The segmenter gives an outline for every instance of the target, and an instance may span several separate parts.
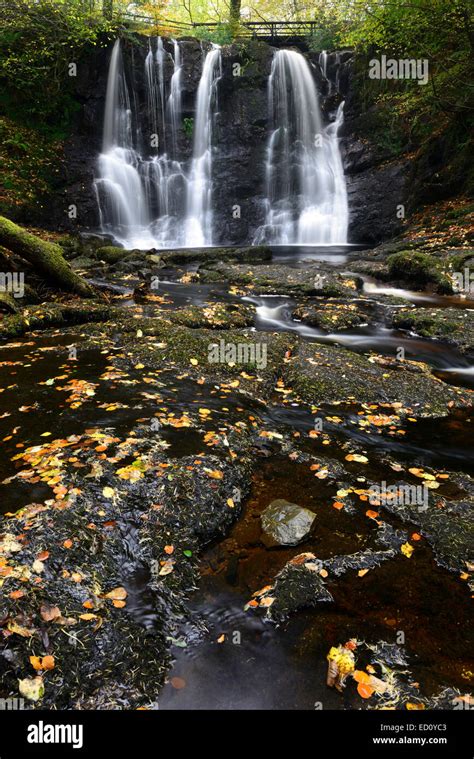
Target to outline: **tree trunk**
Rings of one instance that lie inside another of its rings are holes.
[[[240,20],[241,4],[241,0],[230,0],[230,13],[229,20],[231,27],[235,30],[237,30]]]
[[[23,258],[34,265],[36,271],[47,280],[54,283],[61,289],[72,292],[84,297],[93,297],[96,293],[83,279],[72,270],[64,258],[61,247],[56,244],[47,242],[27,232],[19,226],[4,217],[0,216],[0,245]]]

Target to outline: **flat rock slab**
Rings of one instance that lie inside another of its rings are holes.
[[[208,278],[212,281],[216,281],[216,275],[220,274],[221,280],[236,285],[248,286],[254,294],[270,294],[303,295],[333,297],[346,295],[353,298],[354,290],[350,288],[350,283],[354,284],[354,280],[346,277],[342,277],[319,262],[307,263],[304,269],[283,265],[268,265],[262,264],[255,266],[244,264],[222,264],[210,270],[200,269],[200,281],[205,283]]]
[[[276,499],[265,509],[261,516],[262,531],[264,532],[263,541],[267,546],[284,545],[296,545],[307,536],[310,531],[316,516],[312,511],[283,499]]]
[[[357,402],[380,403],[398,403],[402,405],[401,414],[405,408],[417,416],[445,415],[450,407],[461,407],[472,404],[474,396],[472,391],[447,385],[433,376],[427,365],[385,357],[375,354],[370,356],[358,354],[338,346],[301,343],[296,353],[284,364],[282,373],[285,383],[301,400],[316,404],[352,400]]]
[[[474,312],[470,310],[451,308],[419,308],[415,309],[402,309],[393,313],[392,322],[395,327],[413,331],[423,337],[441,339],[455,345],[464,353],[474,353]]]

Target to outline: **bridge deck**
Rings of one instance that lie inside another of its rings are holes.
[[[239,37],[262,39],[266,41],[276,41],[304,39],[313,34],[319,27],[319,23],[315,21],[262,21],[254,22],[240,21]],[[147,24],[161,26],[177,34],[193,34],[193,31],[200,29],[207,29],[211,32],[225,25],[215,22],[203,23],[179,22],[169,19],[161,19],[153,16],[130,13],[124,13],[126,20],[135,20]]]

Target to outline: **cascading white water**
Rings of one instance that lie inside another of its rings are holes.
[[[185,222],[185,246],[197,246],[212,245],[212,140],[213,124],[217,108],[217,83],[222,74],[221,48],[214,44],[212,49],[206,55],[197,94],[197,103],[194,130],[193,156],[187,189],[186,217]]]
[[[339,106],[335,121],[323,128],[316,86],[309,65],[302,54],[289,50],[279,50],[274,55],[268,86],[269,114],[273,127],[268,143],[266,165],[266,216],[264,225],[258,230],[254,243],[264,242],[287,245],[310,245],[343,244],[347,243],[348,208],[345,181],[337,134],[343,119],[343,102]]]
[[[182,69],[180,44],[174,39],[172,55],[166,51],[162,39],[151,40],[145,63],[145,82],[150,134],[147,140],[135,126],[135,119],[123,64],[120,41],[114,43],[108,75],[104,124],[103,149],[98,160],[98,177],[95,182],[102,232],[110,234],[125,247],[141,249],[212,245],[212,129],[216,108],[216,86],[221,73],[221,50],[215,45],[206,55],[197,95],[193,156],[188,172],[178,159],[178,144],[182,118]],[[173,62],[173,72],[168,89],[165,78],[165,66],[171,55]]]

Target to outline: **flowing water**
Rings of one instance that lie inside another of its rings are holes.
[[[338,142],[338,131],[343,121],[343,101],[338,107],[334,121],[323,127],[317,89],[309,64],[301,53],[290,50],[279,50],[274,56],[268,86],[268,106],[272,129],[268,143],[266,165],[266,216],[264,225],[258,230],[255,241],[286,245],[310,245],[345,244],[347,240],[348,206],[343,167]]]
[[[192,159],[187,159],[183,151],[183,121],[182,98],[183,61],[179,41],[168,42],[159,37],[151,38],[145,61],[146,117],[149,129],[141,121],[143,108],[138,105],[132,77],[125,66],[120,40],[115,41],[110,61],[104,118],[103,145],[97,164],[97,177],[94,183],[99,209],[101,230],[126,248],[209,247],[214,242],[213,157],[216,150],[215,123],[218,112],[218,87],[222,74],[222,50],[214,44],[203,57],[203,67],[197,91],[193,123]],[[280,50],[274,53],[268,84],[268,106],[271,125],[265,169],[266,194],[263,223],[257,231],[254,242],[268,242],[278,245],[334,245],[347,243],[348,203],[338,135],[343,119],[344,102],[340,103],[330,124],[323,124],[316,85],[312,71],[304,56],[292,50]],[[171,79],[166,74],[171,62],[173,67]],[[326,71],[325,57],[322,53],[321,66]]]
[[[128,81],[119,39],[114,44],[109,68],[104,121],[103,148],[98,160],[95,188],[99,207],[102,233],[111,235],[125,247],[142,249],[212,245],[212,179],[213,125],[216,114],[216,89],[221,70],[221,54],[219,46],[213,46],[204,59],[202,74],[197,94],[193,154],[189,167],[180,158],[179,144],[182,127],[182,62],[179,42],[173,41],[172,51],[166,50],[162,38],[152,39],[145,61],[146,100],[151,132],[148,136],[139,123],[135,105],[136,97]],[[165,68],[171,58],[174,70],[168,86],[165,77]]]

